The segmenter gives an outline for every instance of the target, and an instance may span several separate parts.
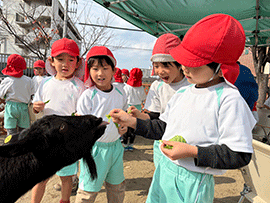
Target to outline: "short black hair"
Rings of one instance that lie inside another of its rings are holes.
[[[176,66],[179,67],[183,66],[176,61],[172,61],[174,62],[159,62],[162,64],[166,67],[170,64],[172,63]]]
[[[214,72],[216,71],[219,65],[219,63],[213,62],[206,65],[211,68]]]
[[[98,65],[102,66],[103,67],[102,61],[103,59],[105,60],[107,64],[111,66],[113,71],[114,71],[115,67],[114,63],[113,62],[108,56],[105,56],[101,55],[103,56],[98,56],[90,57],[87,62],[87,64],[89,69],[90,71],[90,69],[93,65],[96,60],[98,60]]]

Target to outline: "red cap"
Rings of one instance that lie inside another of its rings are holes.
[[[116,67],[116,71],[114,75],[115,81],[116,82],[123,83],[122,74],[122,73],[121,69],[120,69]]]
[[[75,57],[80,55],[80,51],[78,46],[76,42],[73,40],[65,38],[63,38],[56,41],[52,44],[51,51],[51,56],[54,57],[55,57],[63,53],[66,53],[72,56],[76,56]]]
[[[114,65],[116,65],[116,60],[113,55],[112,53],[107,47],[103,46],[95,46],[91,48],[87,54],[86,59],[84,80],[85,86],[90,87],[94,85],[94,83],[91,78],[89,72],[88,63],[88,59],[95,56],[108,56],[110,58]]]
[[[122,69],[121,72],[122,70],[122,74],[124,74],[128,76],[129,78],[129,71],[126,69]]]
[[[5,75],[7,75],[19,78],[22,77],[23,73],[23,69],[24,71],[27,67],[26,68],[26,63],[25,59],[21,56],[17,54],[12,54],[8,57],[7,61],[7,65],[6,68],[3,69],[2,72]]]
[[[138,87],[142,86],[142,80],[143,74],[141,70],[142,69],[137,68],[133,68],[130,72],[130,76],[127,82],[127,84],[134,87]]]
[[[42,60],[38,60],[34,62],[33,67],[35,68],[36,67],[45,68],[45,62]]]
[[[185,66],[190,67],[199,67],[208,64],[212,62],[220,63],[222,72],[225,79],[231,83],[234,84],[239,74],[239,67],[237,63],[236,63],[243,51],[245,46],[245,35],[244,30],[242,26],[239,21],[232,17],[228,15],[224,14],[214,14],[206,17],[202,19],[195,24],[189,29],[180,45],[170,51],[170,53],[175,60],[179,63]]]
[[[151,58],[149,59],[153,62],[172,62],[176,60],[169,54],[169,51],[177,46],[181,43],[181,41],[176,35],[169,33],[161,35],[161,36],[157,39],[153,49]]]
[[[116,59],[114,57],[112,53],[107,47],[103,46],[95,46],[91,48],[87,54],[86,59],[87,62],[90,57],[99,56],[108,56],[112,61],[115,66],[116,66]]]

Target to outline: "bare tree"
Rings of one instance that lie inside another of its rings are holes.
[[[82,37],[81,50],[82,56],[86,55],[90,48],[96,45],[108,46],[112,46],[114,50],[122,47],[125,42],[125,40],[121,39],[116,40],[116,36],[113,30],[108,27],[113,21],[114,19],[110,13],[109,12],[105,13],[105,11],[103,17],[99,18],[95,18],[91,12],[92,12],[93,2],[91,1],[84,1],[84,4],[79,6],[82,8],[77,15],[71,15],[72,19],[72,20],[76,25]],[[86,24],[93,24],[102,25],[100,26],[90,26]],[[80,24],[82,21],[84,24]]]
[[[7,15],[4,15],[2,8],[0,8],[0,18],[2,22],[1,29],[5,31],[10,35],[14,37],[18,41],[30,52],[35,55],[40,59],[45,60],[47,56],[47,52],[50,48],[50,42],[54,36],[60,32],[56,29],[51,29],[51,18],[41,18],[42,14],[47,10],[46,7],[37,15],[36,12],[36,8],[32,9],[28,11],[25,10],[23,5],[19,3],[19,7],[17,13],[22,20],[23,18],[23,23],[27,25],[27,29],[22,29],[17,24],[13,23],[8,20]]]
[[[264,74],[264,67],[267,61],[269,61],[270,57],[269,47],[252,47],[252,52],[255,70],[256,72],[256,81],[258,85],[259,89],[259,97],[257,101],[257,105],[260,107],[262,106],[266,99],[266,93],[268,92],[268,88],[269,74]]]
[[[28,23],[30,25],[26,34],[24,29],[22,29],[14,23],[9,22],[6,14],[5,16],[1,8],[0,13],[0,18],[3,23],[0,27],[6,31],[10,35],[14,36],[16,39],[18,41],[26,47],[29,52],[31,52],[39,58],[45,60],[47,57],[47,53],[50,48],[51,41],[55,35],[59,35],[59,37],[62,37],[61,31],[63,22],[56,22],[55,19],[46,19],[42,18],[42,15],[45,11],[50,12],[46,7],[41,11],[37,12],[36,10],[39,6],[26,11],[23,4],[19,4],[19,8],[17,8],[17,13],[24,19],[24,23]],[[88,51],[92,46],[97,45],[102,45],[106,46],[113,45],[113,49],[121,48],[122,44],[124,44],[124,40],[115,41],[115,35],[113,30],[106,27],[113,21],[112,15],[108,13],[104,14],[104,18],[99,18],[94,21],[92,17],[91,10],[93,3],[89,1],[85,1],[85,3],[81,8],[78,14],[70,13],[70,19],[76,26],[79,32],[82,37],[81,46],[81,50],[82,56],[85,56]],[[83,25],[79,25],[80,22],[90,23],[93,22],[104,26],[98,27]],[[53,22],[55,29],[53,29],[49,26]]]

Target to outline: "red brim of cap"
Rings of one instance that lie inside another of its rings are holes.
[[[174,59],[179,63],[187,67],[199,67],[210,63],[213,62],[213,61],[199,57],[183,47],[181,43],[180,45],[175,48],[174,48],[169,52]]]
[[[71,51],[66,50],[62,50],[57,52],[56,52],[52,55],[51,56],[51,57],[55,57],[63,53],[66,53],[70,55],[75,57],[80,55],[78,55],[78,54]]]

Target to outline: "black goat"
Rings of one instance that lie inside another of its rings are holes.
[[[73,163],[81,158],[85,159],[89,167],[93,179],[97,176],[95,163],[91,155],[91,150],[96,140],[102,136],[105,130],[106,126],[102,119],[91,115],[81,116],[60,116],[52,115],[50,116],[46,116],[33,123],[30,128],[24,130],[20,133],[13,136],[11,140],[2,146],[0,146],[0,202],[7,203],[14,202],[34,186],[38,183],[54,175],[59,170],[64,167]]]

